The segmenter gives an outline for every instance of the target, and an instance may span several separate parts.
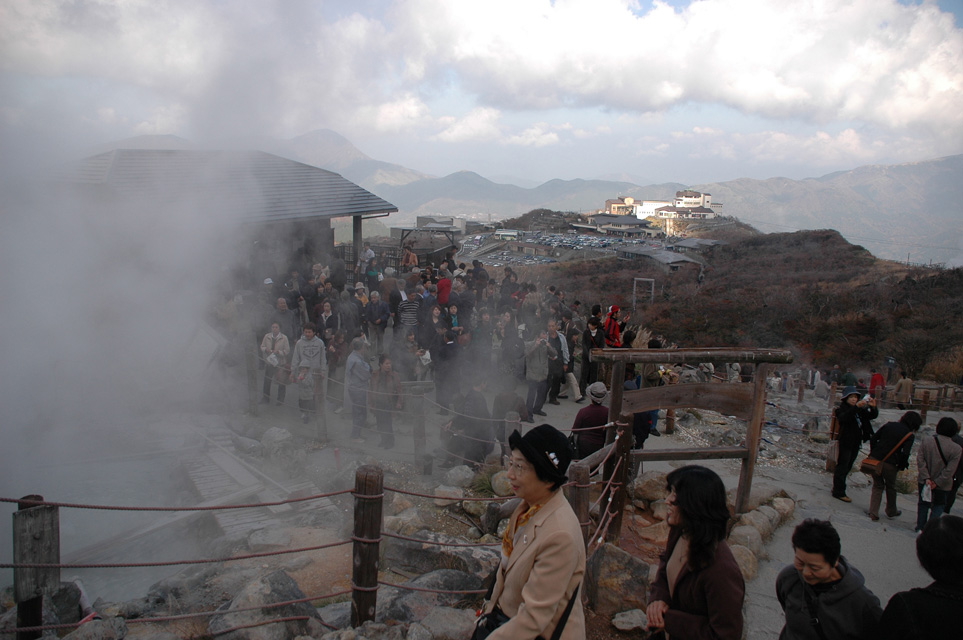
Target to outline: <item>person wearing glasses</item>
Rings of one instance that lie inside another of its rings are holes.
[[[566,473],[572,457],[567,437],[551,425],[542,424],[522,436],[516,429],[508,439],[512,451],[507,476],[515,494],[521,501],[514,511],[503,536],[501,558],[492,589],[486,601],[473,638],[487,638],[491,640],[533,640],[538,637],[565,640],[585,639],[585,619],[578,590],[585,570],[585,551],[582,533],[577,517],[560,489],[567,480]]]

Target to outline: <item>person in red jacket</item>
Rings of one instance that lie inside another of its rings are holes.
[[[875,391],[877,388],[881,388],[885,389],[885,380],[882,374],[875,369],[871,369],[871,377],[869,387],[869,394],[875,396]]]
[[[630,316],[628,312],[620,322],[620,307],[616,305],[611,306],[603,327],[605,336],[606,346],[610,348],[617,348],[622,347],[622,333],[625,329],[626,324]]]

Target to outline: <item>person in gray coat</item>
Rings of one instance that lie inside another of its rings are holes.
[[[794,564],[783,569],[776,579],[776,591],[779,602],[784,611],[786,622],[779,636],[779,640],[868,640],[872,635],[882,614],[879,600],[866,586],[862,574],[841,555],[841,544],[838,534],[830,522],[808,519],[797,526],[791,538],[795,553]]]
[[[346,361],[345,370],[345,382],[352,409],[352,426],[351,437],[352,441],[359,442],[363,441],[361,432],[365,425],[367,414],[367,392],[372,373],[371,365],[366,361],[364,353],[365,343],[362,338],[356,338],[351,342],[352,350]]]
[[[542,330],[534,341],[526,342],[524,350],[525,355],[526,377],[528,384],[527,408],[529,415],[546,416],[542,410],[547,394],[548,388],[549,358],[558,358],[558,353],[548,342],[547,332]]]

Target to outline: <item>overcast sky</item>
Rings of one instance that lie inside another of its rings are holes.
[[[208,147],[254,146],[258,137],[290,138],[321,127],[336,130],[370,156],[440,176],[465,168],[493,178],[511,176],[534,181],[625,175],[645,183],[671,181],[693,184],[744,177],[810,177],[867,164],[917,161],[963,152],[963,0],[716,0],[659,2],[624,0],[341,0],[146,0],[84,1],[2,0],[0,8],[0,155],[50,154],[140,134],[176,134]]]

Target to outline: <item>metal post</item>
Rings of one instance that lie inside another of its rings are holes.
[[[34,504],[45,499],[39,495],[27,495],[18,502],[18,511],[13,514],[13,560],[15,564],[55,564],[60,564],[59,513],[58,507]],[[17,605],[17,627],[36,627],[43,625],[43,598],[45,594],[51,596],[60,588],[60,571],[58,567],[48,568],[19,568],[14,570],[14,599]],[[41,637],[41,631],[17,632],[17,640],[30,640]]]
[[[352,591],[351,626],[356,628],[369,620],[374,620],[376,611],[377,599],[380,538],[381,534],[383,499],[383,472],[381,468],[373,465],[363,465],[356,471],[354,519]]]

